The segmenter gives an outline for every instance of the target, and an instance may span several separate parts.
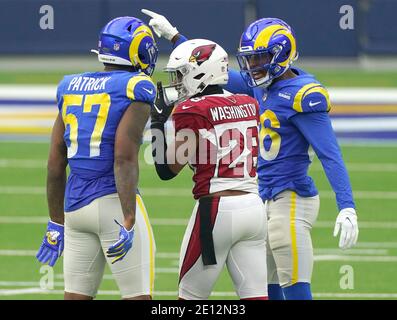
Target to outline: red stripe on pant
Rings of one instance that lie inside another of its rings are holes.
[[[200,204],[197,211],[195,222],[191,234],[188,245],[182,265],[180,273],[179,283],[183,277],[192,267],[197,261],[201,255],[200,230]],[[213,229],[218,211],[220,199],[219,197],[214,197],[211,206],[211,226]]]

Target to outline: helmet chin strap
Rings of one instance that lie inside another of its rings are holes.
[[[272,83],[274,79],[278,78],[284,74],[285,72],[289,70],[291,65],[293,61],[294,61],[298,58],[296,55],[296,58],[290,62],[286,68],[276,77],[275,76],[271,77],[269,76],[270,68],[269,69],[266,76],[263,79],[264,82],[263,83],[258,85],[259,86],[265,88],[269,87]],[[276,57],[275,55],[272,60],[271,64],[273,64]],[[267,78],[269,79],[266,79]]]
[[[211,75],[207,76],[207,78],[202,81],[201,82],[199,86],[193,91],[189,90],[183,83],[182,85],[182,89],[183,91],[181,96],[178,96],[177,100],[173,102],[175,103],[179,103],[196,95],[202,92],[207,88],[210,83],[211,79],[214,77],[211,73]]]

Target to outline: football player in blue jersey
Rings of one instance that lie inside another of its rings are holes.
[[[237,56],[241,71],[229,70],[229,82],[224,88],[233,93],[244,93],[256,98],[260,104],[260,156],[258,162],[259,193],[266,205],[268,217],[268,278],[270,299],[312,299],[310,286],[313,264],[313,250],[310,232],[318,214],[320,202],[318,192],[308,172],[311,161],[309,150],[310,145],[321,162],[328,179],[335,193],[339,213],[336,220],[334,231],[334,237],[341,231],[339,245],[343,249],[350,248],[356,243],[358,235],[357,217],[349,178],[328,114],[331,107],[328,91],[312,75],[291,66],[298,56],[295,34],[289,25],[280,19],[272,18],[265,18],[253,22],[242,34]],[[162,36],[173,42],[174,47],[187,40],[165,17],[143,8],[142,12],[152,17],[149,24],[158,36]]]
[[[59,112],[53,128],[48,163],[47,186],[47,196],[50,218],[45,236],[37,256],[38,261],[53,266],[65,248],[64,263],[65,299],[94,299],[101,281],[107,262],[119,287],[123,299],[151,299],[153,287],[155,243],[150,223],[142,200],[137,190],[138,176],[138,154],[145,125],[156,96],[156,88],[151,79],[158,53],[151,29],[136,17],[119,17],[109,22],[101,31],[97,51],[99,61],[105,64],[104,71],[70,75],[64,77],[57,88],[57,100]],[[70,172],[66,183],[66,168],[69,164]]]

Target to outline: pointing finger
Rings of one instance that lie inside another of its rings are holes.
[[[158,14],[154,12],[147,9],[141,9],[141,12],[153,18],[157,17],[158,15]]]

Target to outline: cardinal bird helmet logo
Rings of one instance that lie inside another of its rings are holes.
[[[200,46],[194,49],[189,59],[189,62],[196,62],[199,66],[204,62],[208,60],[212,54],[213,51],[215,50],[216,44],[209,44],[211,45],[206,45]]]

